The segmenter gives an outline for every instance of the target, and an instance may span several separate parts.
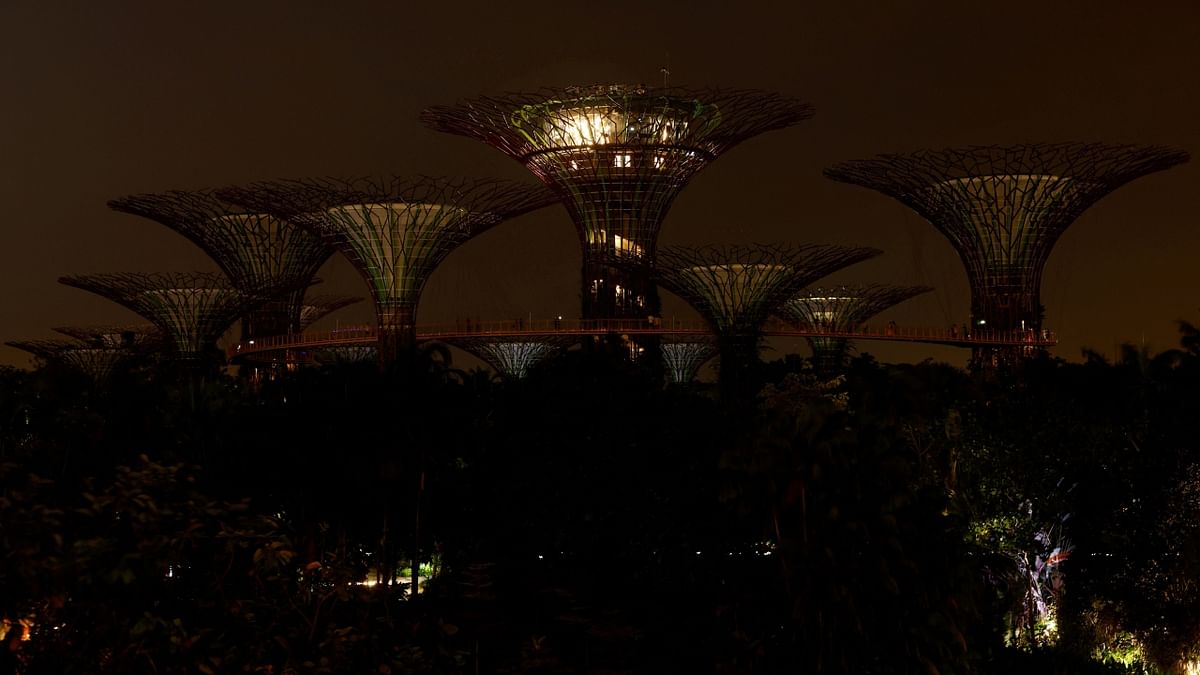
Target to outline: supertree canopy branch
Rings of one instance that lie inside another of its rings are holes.
[[[415,179],[360,180],[346,181],[327,179],[262,184],[220,191],[221,196],[250,210],[263,212],[304,225],[346,256],[368,283],[376,307],[379,329],[381,366],[392,362],[415,342],[415,318],[420,295],[426,280],[450,252],[474,236],[507,219],[552,204],[555,196],[543,187],[496,180],[445,179],[424,177]]]
[[[777,313],[786,319],[806,328],[835,332],[849,332],[881,312],[908,299],[933,290],[926,286],[901,286],[882,284],[815,287],[803,290],[781,305]],[[808,341],[813,353],[814,364],[820,369],[827,370],[837,367],[844,361],[850,347],[848,339],[833,337],[809,337]]]
[[[31,340],[29,341],[12,341],[5,344],[33,354],[45,363],[58,363],[83,373],[99,386],[107,381],[115,370],[136,355],[136,351],[121,347],[97,346],[64,340]]]
[[[677,340],[664,337],[660,342],[660,346],[664,368],[672,384],[681,385],[687,384],[693,381],[701,366],[715,355],[717,351],[717,343],[715,338],[699,338],[689,335],[687,339]]]
[[[242,313],[263,300],[232,287],[222,274],[194,272],[190,273],[126,273],[67,276],[59,279],[60,283],[96,293],[128,308],[150,321],[169,338],[175,357],[182,360],[199,359],[208,351],[215,348],[215,342]]]
[[[326,347],[316,350],[313,354],[314,360],[320,364],[329,366],[340,365],[362,364],[378,361],[378,351],[376,345],[347,345]]]
[[[907,155],[885,155],[868,160],[846,162],[827,169],[824,174],[831,179],[865,186],[893,197],[915,210],[948,238],[965,265],[971,288],[973,326],[996,330],[1036,330],[1042,327],[1040,284],[1044,266],[1057,239],[1084,210],[1120,186],[1139,177],[1188,161],[1188,153],[1166,147],[1064,143],[922,151]]]
[[[529,369],[577,340],[572,337],[559,337],[551,336],[526,339],[516,339],[509,337],[472,336],[452,339],[451,343],[470,352],[487,363],[498,373],[509,379],[523,379],[528,373]]]
[[[163,337],[160,331],[152,324],[119,324],[117,325],[79,326],[63,326],[51,328],[56,332],[75,339],[84,344],[95,347],[129,349],[139,352],[149,351],[160,347]]]
[[[711,324],[718,335],[756,335],[770,313],[803,287],[842,268],[881,254],[877,249],[828,245],[768,245],[757,244],[748,246],[666,247],[658,254],[657,277],[661,284],[687,301]]]
[[[193,242],[214,260],[237,288],[250,295],[281,296],[281,300],[261,306],[243,321],[243,339],[298,332],[300,308],[306,286],[311,283],[317,270],[334,252],[318,236],[289,221],[262,212],[249,212],[228,202],[212,191],[175,191],[161,194],[140,194],[113,200],[108,203],[110,208],[150,219],[169,227]]]
[[[364,299],[360,297],[335,295],[319,295],[313,297],[305,298],[300,308],[299,327],[300,331],[307,330],[310,326],[326,316],[345,307],[355,304]]]
[[[557,193],[574,221],[583,249],[582,293],[584,318],[642,317],[659,312],[658,296],[648,273],[656,251],[658,233],[672,202],[693,175],[730,148],[758,134],[791,126],[811,117],[814,109],[806,103],[760,91],[602,85],[541,90],[531,93],[478,98],[450,106],[430,107],[421,117],[430,128],[482,140],[520,162]]]

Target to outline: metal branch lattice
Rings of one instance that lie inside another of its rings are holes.
[[[247,319],[243,338],[295,332],[299,330],[300,307],[305,290],[322,264],[332,255],[333,250],[317,236],[294,223],[262,212],[250,212],[227,201],[212,191],[176,192],[133,195],[107,202],[109,207],[118,211],[148,218],[169,227],[193,242],[215,261],[235,286],[247,294],[284,297],[281,302],[265,305]]]
[[[452,339],[451,343],[470,352],[487,363],[497,372],[509,379],[522,379],[527,375],[530,368],[556,353],[563,348],[577,341],[577,337],[571,336],[516,340],[512,338],[494,338],[479,336]]]
[[[800,289],[842,268],[880,254],[878,249],[813,244],[781,245],[756,244],[706,247],[666,247],[658,254],[657,277],[661,284],[687,301],[722,335],[755,335],[772,312]]]
[[[663,338],[660,346],[663,364],[672,384],[687,384],[694,380],[701,366],[717,354],[717,344],[715,338],[702,338],[690,337],[686,339],[675,340],[668,338]]]
[[[813,116],[811,105],[770,93],[746,90],[647,88],[639,86],[601,85],[589,87],[572,87],[473,99],[454,105],[429,108],[421,117],[430,128],[482,140],[520,162],[559,195],[570,214],[582,243],[584,262],[583,294],[585,319],[656,313],[657,299],[643,271],[655,257],[658,233],[672,202],[693,175],[730,148],[758,134],[791,126]]]
[[[318,295],[304,300],[300,308],[299,321],[299,330],[302,332],[321,319],[334,312],[362,301],[362,297],[334,295]]]
[[[251,211],[261,211],[306,226],[348,258],[368,284],[375,302],[381,337],[393,335],[391,342],[412,342],[415,315],[423,286],[434,270],[459,244],[507,219],[555,203],[554,195],[542,187],[497,180],[448,179],[423,177],[414,179],[358,180],[315,179],[261,184],[219,191],[222,197]],[[387,361],[394,357],[396,348],[393,344],[380,355]]]
[[[128,349],[138,352],[150,351],[161,347],[163,338],[162,334],[154,324],[116,324],[80,327],[76,326],[63,326],[51,328],[55,331],[72,338],[86,345],[99,348]]]
[[[123,273],[67,276],[59,279],[60,283],[95,293],[122,305],[144,317],[170,338],[176,356],[185,359],[198,357],[207,350],[215,346],[215,342],[239,316],[261,300],[233,287],[222,274],[194,272],[190,273]]]
[[[825,170],[827,178],[871,188],[899,200],[925,218],[948,238],[964,263],[971,286],[973,321],[996,330],[1041,328],[1040,284],[1044,266],[1057,239],[1083,211],[1118,187],[1141,176],[1175,166],[1190,159],[1186,152],[1165,147],[1097,144],[1036,144],[1005,147],[972,147],[956,150],[922,151],[907,155],[884,155],[874,159],[846,162]]]
[[[827,330],[831,332],[845,332],[853,330],[872,317],[889,308],[913,297],[934,290],[927,286],[901,286],[881,284],[820,287],[803,290],[781,305],[777,313],[802,327]],[[807,339],[813,352],[814,361],[821,366],[832,366],[844,360],[850,346],[848,340],[840,338],[812,337]]]
[[[378,360],[378,351],[375,345],[344,345],[326,347],[316,350],[313,354],[314,360],[323,365],[346,365],[373,362]]]
[[[47,363],[58,363],[83,373],[98,385],[107,381],[115,370],[135,356],[137,352],[133,349],[105,346],[95,346],[67,340],[30,340],[6,342],[7,345],[26,351]]]

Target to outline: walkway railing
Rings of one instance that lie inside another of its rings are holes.
[[[459,337],[535,337],[554,335],[595,335],[613,333],[632,335],[708,336],[713,332],[705,321],[664,319],[654,321],[621,319],[608,320],[524,319],[481,321],[464,320],[445,324],[418,325],[416,331],[418,340],[444,340]],[[891,324],[884,326],[860,326],[846,331],[830,331],[806,327],[772,318],[762,326],[763,335],[774,337],[824,337],[837,339],[899,341],[931,343],[962,347],[1001,346],[1048,347],[1057,344],[1057,335],[1047,330],[1036,331],[1030,330],[998,331],[975,329],[968,331],[954,328],[908,327]],[[376,326],[370,325],[350,325],[324,331],[262,338],[245,343],[232,345],[227,351],[228,358],[271,351],[369,344],[377,340]]]

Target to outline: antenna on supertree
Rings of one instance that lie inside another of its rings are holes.
[[[901,286],[881,284],[816,287],[803,290],[781,305],[776,313],[803,328],[839,333],[851,332],[879,313],[910,298],[934,290],[927,286]],[[808,342],[813,353],[813,364],[819,372],[832,372],[844,365],[851,343],[846,338],[826,337],[808,337]]]
[[[327,294],[305,298],[300,308],[299,323],[300,332],[307,330],[310,326],[326,316],[345,307],[361,302],[364,298],[352,296],[332,295]]]
[[[1040,331],[1044,319],[1039,290],[1043,271],[1055,241],[1082,212],[1115,189],[1139,177],[1186,162],[1190,156],[1182,150],[1156,146],[1066,143],[974,147],[936,151],[926,150],[907,155],[882,155],[873,159],[841,163],[824,171],[830,179],[868,187],[893,197],[915,210],[948,238],[964,263],[971,289],[971,330],[1008,331]],[[977,347],[973,352],[972,363],[979,366],[1015,359],[1032,352],[1032,348]]]
[[[415,318],[421,291],[432,272],[452,251],[472,237],[505,220],[554,203],[554,196],[542,187],[497,180],[475,180],[420,177],[415,179],[355,180],[317,179],[259,184],[222,190],[219,195],[249,210],[264,212],[304,225],[342,253],[353,264],[369,285],[377,312],[381,367],[390,364],[415,344]]]
[[[96,346],[73,341],[52,340],[9,341],[7,345],[29,352],[46,363],[57,363],[78,371],[89,377],[96,386],[101,386],[109,379],[114,371],[135,356],[137,352],[129,348],[109,346]]]
[[[665,336],[659,341],[664,367],[672,385],[684,385],[691,383],[695,378],[701,366],[717,354],[717,342],[714,336],[703,337],[691,335],[677,338]]]
[[[614,85],[596,85],[588,87],[551,88],[464,101],[454,105],[429,108],[422,113],[422,121],[432,129],[482,140],[524,165],[559,196],[574,222],[582,247],[582,315],[583,319],[642,318],[660,314],[660,303],[651,273],[660,228],[673,200],[697,172],[740,142],[765,132],[792,126],[812,116],[813,108],[807,103],[760,91]]]
[[[873,248],[807,244],[743,245],[695,247],[673,246],[664,248],[659,252],[656,271],[659,282],[691,304],[709,323],[717,334],[721,360],[721,385],[728,395],[735,380],[739,379],[757,358],[757,348],[763,325],[771,312],[802,288],[844,267],[878,255],[882,252]]]
[[[198,363],[215,348],[215,342],[243,312],[262,300],[233,287],[224,276],[216,273],[193,272],[189,273],[119,273],[67,276],[59,278],[60,283],[95,293],[124,306],[153,323],[168,339],[173,358],[183,363]]]
[[[448,341],[452,344],[466,350],[484,361],[506,379],[515,380],[523,379],[531,368],[577,340],[574,336],[544,336],[525,338],[479,336],[455,337]]]
[[[334,252],[319,237],[288,221],[269,214],[249,212],[224,200],[212,191],[174,191],[160,194],[138,194],[109,201],[108,206],[114,210],[148,218],[166,226],[190,240],[214,260],[236,288],[249,295],[278,298],[253,309],[242,320],[242,340],[247,341],[262,337],[300,332],[300,312],[306,288],[313,283],[315,273]]]

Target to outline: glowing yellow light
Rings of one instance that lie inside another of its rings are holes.
[[[619,115],[608,109],[600,110],[582,110],[569,113],[562,127],[561,132],[563,143],[567,145],[580,146],[602,145],[615,142],[618,128]]]

